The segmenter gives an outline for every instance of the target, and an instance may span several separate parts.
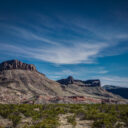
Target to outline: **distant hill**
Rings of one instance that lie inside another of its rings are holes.
[[[104,88],[104,89],[114,94],[119,95],[124,98],[128,99],[128,88],[124,87],[120,87],[111,85],[106,85],[102,87]]]
[[[17,104],[27,103],[36,104],[57,103],[103,103],[101,102],[110,103],[128,103],[128,101],[124,99],[105,90],[100,86],[100,80],[88,80],[84,81],[80,80],[75,80],[73,77],[69,76],[68,78],[56,81],[51,80],[47,78],[44,74],[40,73],[33,64],[27,64],[22,62],[18,60],[9,60],[11,61],[6,61],[1,63],[0,66],[0,103],[5,104]]]
[[[84,80],[77,80],[75,79],[71,76],[68,77],[64,79],[57,80],[57,82],[59,82],[65,90],[67,92],[71,92],[72,94],[79,95],[88,96],[93,98],[95,97],[96,99],[96,97],[100,99],[115,99],[118,98],[116,99],[120,98],[119,99],[122,97],[118,97],[118,96],[111,93],[110,93],[101,87],[101,83],[100,80],[96,79],[88,80],[82,81]],[[108,100],[104,100],[107,102],[108,102]]]

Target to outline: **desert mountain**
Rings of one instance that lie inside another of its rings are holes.
[[[114,94],[118,95],[124,98],[128,99],[128,88],[124,87],[120,87],[111,85],[104,85],[103,88],[109,92],[110,92]]]
[[[51,96],[63,96],[63,92],[61,87],[60,84],[47,78],[44,74],[39,73],[34,65],[28,64],[23,63],[17,60],[10,60],[12,61],[7,61],[0,64],[0,96],[1,102],[14,103],[19,103],[24,101],[33,97],[36,97],[34,98],[41,96],[45,98],[47,98]]]
[[[0,103],[41,103],[39,104],[48,103],[99,103],[104,102],[111,103],[127,103],[127,100],[108,92],[101,87],[100,84],[100,80],[89,80],[85,81],[77,80],[70,76],[69,77],[65,79],[59,80],[57,82],[49,79],[43,74],[37,71],[36,67],[34,65],[30,64],[23,63],[17,60],[10,60],[12,61],[7,61],[0,64]]]
[[[92,80],[86,80],[84,81],[80,80],[76,80],[71,76],[68,77],[64,79],[59,80],[56,82],[59,82],[67,93],[68,92],[72,93],[72,95],[79,95],[77,96],[81,95],[85,97],[89,97],[93,99],[91,100],[94,100],[94,103],[96,99],[96,103],[100,98],[101,101],[101,98],[103,102],[116,101],[114,102],[118,101],[120,102],[122,98],[119,96],[113,94],[107,91],[103,88],[102,89],[100,80],[96,79]]]

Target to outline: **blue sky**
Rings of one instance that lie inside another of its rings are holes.
[[[108,84],[128,87],[128,8],[128,4],[127,0],[60,0],[17,0],[1,0],[0,3],[0,62],[7,60],[13,59],[17,59],[27,63],[35,64],[38,70],[43,73],[49,78],[55,80],[66,77],[69,75],[75,76],[73,78],[85,80],[90,79],[100,79],[103,85]]]

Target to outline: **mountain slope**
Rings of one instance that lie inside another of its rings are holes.
[[[107,85],[103,86],[104,89],[112,93],[120,96],[124,98],[128,99],[128,88],[115,86],[110,85]]]
[[[66,79],[62,79],[57,81],[58,82],[63,85],[61,86],[64,88],[65,92],[69,92],[73,95],[78,96],[83,96],[87,98],[88,98],[88,97],[93,99],[97,101],[97,103],[99,99],[100,100],[104,102],[109,102],[109,99],[111,102],[111,100],[116,102],[117,101],[119,102],[123,100],[123,98],[119,97],[121,96],[115,95],[107,91],[101,87],[100,80],[88,80],[84,81],[80,80],[76,80],[71,76],[67,77]]]
[[[0,99],[2,96],[5,100],[5,102],[22,102],[23,99],[28,99],[35,96],[39,96],[42,95],[43,97],[56,96],[63,96],[63,92],[61,87],[60,84],[54,81],[48,79],[45,75],[38,72],[35,67],[31,69],[32,68],[26,68],[26,67],[30,67],[30,65],[22,63],[22,62],[15,60],[11,60],[13,61],[8,61],[0,65],[0,67],[2,67],[1,65],[4,65],[4,70],[1,70],[0,75],[0,91],[2,92],[0,95]],[[28,65],[25,67],[24,65]],[[9,67],[10,65],[10,69]],[[14,68],[15,67],[17,68]]]

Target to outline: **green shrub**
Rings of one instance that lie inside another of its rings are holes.
[[[72,124],[74,127],[76,124],[76,122],[75,117],[79,117],[83,120],[93,120],[94,122],[92,127],[97,128],[103,128],[101,127],[110,128],[118,128],[122,126],[120,125],[125,125],[123,126],[128,127],[128,105],[120,105],[100,104],[55,104],[39,105],[21,104],[22,105],[6,104],[0,104],[0,116],[1,116],[10,120],[12,120],[13,124],[13,127],[15,127],[20,123],[22,116],[29,117],[30,117],[34,120],[33,121],[31,125],[29,124],[24,127],[29,128],[54,128],[58,126],[59,125],[58,118],[59,114],[66,114],[71,113],[74,115],[72,116],[67,117],[68,122]],[[39,110],[35,110],[35,108],[37,109]]]
[[[67,118],[67,122],[72,124],[74,127],[76,124],[76,120],[74,115],[69,116]]]

